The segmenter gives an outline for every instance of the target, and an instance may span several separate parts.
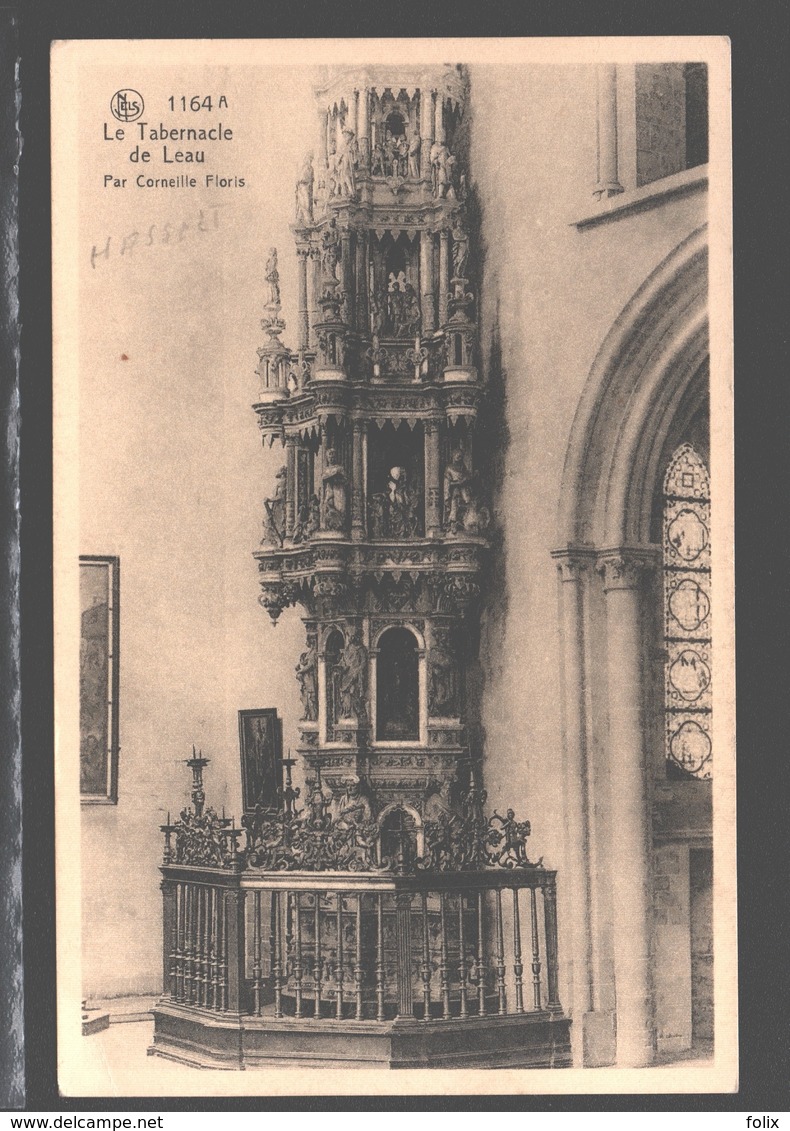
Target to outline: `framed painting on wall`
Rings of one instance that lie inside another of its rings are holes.
[[[80,555],[80,795],[83,804],[116,804],[118,799],[118,763],[119,741],[118,706],[119,680],[119,557]]]
[[[243,808],[245,813],[254,810],[258,803],[266,808],[277,808],[282,804],[279,791],[282,784],[282,722],[275,708],[239,710],[239,727]]]

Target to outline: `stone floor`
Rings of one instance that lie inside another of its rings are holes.
[[[153,1021],[150,1011],[155,998],[130,998],[91,1002],[92,1005],[109,1013],[112,1021],[108,1029],[85,1038],[86,1049],[110,1079],[125,1075],[138,1067],[143,1071],[152,1093],[156,1094],[157,1082],[161,1082],[164,1091],[169,1092],[179,1079],[213,1076],[210,1072],[174,1063],[158,1056],[149,1056],[147,1051],[152,1041]],[[705,1044],[683,1053],[660,1057],[655,1071],[684,1073],[688,1070],[711,1069],[714,1063],[711,1044]],[[216,1073],[224,1077],[235,1073]]]

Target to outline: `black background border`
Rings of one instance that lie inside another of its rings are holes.
[[[790,654],[777,627],[788,597],[787,513],[780,462],[787,425],[788,211],[787,161],[790,58],[790,8],[781,0],[766,2],[679,0],[647,7],[628,0],[572,6],[560,2],[433,5],[400,0],[397,4],[296,1],[267,3],[159,3],[143,0],[131,5],[83,0],[56,8],[40,2],[24,5],[20,13],[23,156],[20,167],[20,227],[22,350],[21,403],[22,566],[21,570],[25,1019],[27,1109],[33,1111],[347,1111],[784,1111],[790,1106],[787,1010],[788,961],[787,836],[790,791],[787,779],[787,719],[779,717],[789,698]],[[56,1083],[54,823],[52,648],[52,503],[49,50],[51,40],[74,38],[320,38],[348,36],[723,35],[731,38],[734,105],[737,630],[740,1034],[740,1093],[735,1095],[351,1097],[83,1099],[59,1098]]]

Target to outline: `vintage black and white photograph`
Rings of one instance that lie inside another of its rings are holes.
[[[723,38],[678,39],[65,42],[52,47],[54,226],[59,1079],[64,1095],[730,1092],[737,1089],[729,45]]]

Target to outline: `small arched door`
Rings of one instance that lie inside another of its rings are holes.
[[[408,628],[394,627],[385,631],[379,639],[377,660],[376,725],[376,740],[381,741],[415,741],[419,739],[419,645],[414,635]]]

